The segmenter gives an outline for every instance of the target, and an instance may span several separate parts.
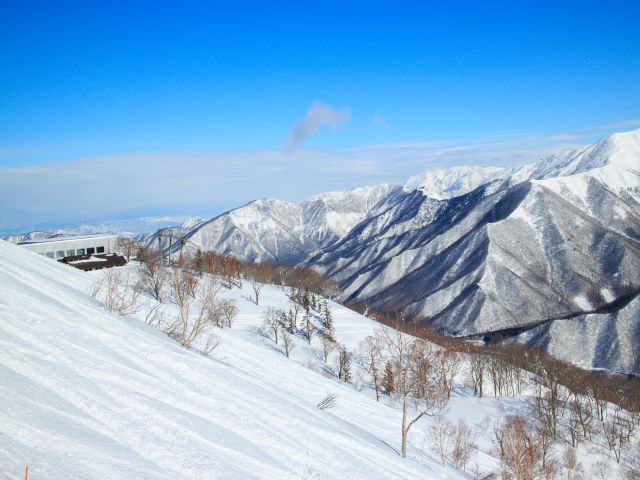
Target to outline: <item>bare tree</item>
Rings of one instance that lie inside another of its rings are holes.
[[[332,334],[323,330],[320,334],[320,336],[322,347],[323,359],[326,364],[328,362],[328,358],[330,354],[336,347],[336,341]]]
[[[363,370],[367,372],[370,378],[375,391],[377,401],[379,401],[383,373],[382,356],[382,351],[383,347],[381,338],[378,334],[377,336],[368,336],[360,343],[356,360]]]
[[[560,378],[556,376],[554,372],[543,372],[549,373],[549,377],[540,377],[539,383],[535,385],[533,400],[535,405],[535,413],[539,421],[545,423],[554,440],[557,440],[558,426],[559,419],[563,416],[564,408],[568,395],[566,390],[560,383]]]
[[[128,271],[117,268],[113,268],[105,271],[101,280],[93,287],[96,295],[102,299],[105,310],[123,315],[134,314],[139,310],[138,301],[140,295],[141,289],[138,284],[131,284]]]
[[[446,397],[436,377],[435,358],[436,354],[433,345],[422,340],[410,336],[397,329],[383,326],[381,333],[394,370],[394,394],[402,404],[401,449],[402,456],[406,457],[407,436],[410,429],[415,423],[425,416],[433,416],[440,412],[446,402]],[[409,416],[409,408],[411,404],[415,410],[415,415],[411,420]]]
[[[344,345],[340,344],[338,347],[338,355],[336,361],[338,372],[338,378],[346,382],[351,382],[352,378],[351,373],[351,364],[352,354]]]
[[[601,480],[608,480],[611,475],[611,468],[608,462],[603,460],[599,460],[591,465],[591,477]]]
[[[191,297],[187,294],[178,293],[175,297],[178,305],[178,314],[175,320],[167,327],[166,333],[177,340],[186,348],[190,348],[193,342],[199,338],[201,334],[205,333],[209,327],[217,324],[221,314],[219,304],[216,300],[216,296],[220,288],[220,284],[211,277],[209,277],[209,281],[205,282],[199,289],[195,301],[195,309],[192,313]]]
[[[189,296],[195,298],[198,288],[198,277],[194,276],[188,271],[178,268],[174,268],[170,276],[170,282],[171,292],[175,302],[179,306],[184,304],[186,300],[185,297]]]
[[[117,242],[117,249],[126,259],[128,263],[136,250],[136,243],[131,239],[123,237],[118,237]]]
[[[614,456],[616,462],[620,463],[623,454],[626,448],[632,441],[635,430],[638,426],[635,417],[632,413],[626,412],[618,405],[613,405],[612,410],[607,413],[606,418],[602,423],[602,429],[604,437],[611,452]]]
[[[494,449],[500,463],[502,479],[529,480],[541,477],[543,473],[541,462],[541,449],[524,417],[520,416],[508,416],[501,422],[495,424],[494,431]]]
[[[218,324],[219,327],[223,328],[226,326],[231,328],[236,317],[238,312],[238,309],[236,305],[234,300],[230,299],[220,299],[219,302],[219,308],[221,315]]]
[[[251,285],[254,294],[252,299],[251,300],[257,305],[259,305],[259,298],[262,287],[263,286],[259,283],[255,281],[253,281]]]
[[[453,388],[453,381],[460,368],[462,356],[457,352],[450,350],[443,349],[438,351],[436,357],[436,367],[438,370],[438,374],[442,389],[446,394],[449,399]]]
[[[469,375],[474,391],[474,395],[483,396],[483,387],[487,361],[487,357],[482,354],[468,354],[469,371]]]
[[[282,328],[281,337],[282,335],[282,342],[285,355],[288,359],[290,356],[290,354],[293,349],[295,345],[293,338],[285,328]]]
[[[159,302],[163,302],[163,289],[167,279],[167,271],[160,256],[147,250],[139,256],[142,264],[140,275],[141,283],[146,292]]]
[[[148,310],[145,315],[145,323],[155,328],[157,328],[163,323],[164,319],[165,311],[161,308],[162,304],[157,303]]]
[[[448,421],[444,415],[440,414],[435,416],[435,421],[427,430],[427,434],[431,442],[432,447],[438,455],[443,467],[449,455],[449,454],[454,436],[454,426]]]
[[[263,313],[263,321],[264,326],[271,334],[273,341],[277,344],[279,344],[279,332],[281,328],[281,314],[279,310],[273,307],[268,307]]]
[[[562,466],[564,471],[566,475],[566,480],[577,480],[582,478],[581,474],[583,470],[581,463],[577,459],[574,448],[567,446],[563,452],[562,457]]]
[[[207,339],[207,341],[205,345],[202,349],[200,353],[205,356],[210,356],[213,352],[220,344],[220,338],[213,334],[210,334]]]
[[[292,288],[292,292],[290,297],[291,305],[291,311],[292,313],[291,318],[291,322],[293,326],[294,332],[298,327],[297,323],[298,321],[298,316],[302,307],[298,300],[297,296],[294,290]]]
[[[472,456],[474,455],[478,448],[476,441],[477,440],[477,436],[464,420],[460,419],[453,431],[453,447],[451,451],[451,456],[456,467],[465,470]]]
[[[553,434],[548,423],[542,422],[534,417],[535,424],[532,429],[535,435],[535,439],[540,447],[543,472],[551,474],[558,468],[552,458],[553,448],[556,442],[553,436]]]
[[[573,422],[577,423],[580,428],[580,433],[581,437],[590,440],[592,439],[593,423],[595,416],[594,410],[591,402],[586,398],[574,392],[570,404],[571,411],[570,414]]]

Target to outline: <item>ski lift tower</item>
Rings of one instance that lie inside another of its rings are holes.
[[[163,238],[167,244],[168,242],[167,255],[167,262],[170,267],[171,264],[171,256],[174,245],[178,243],[180,247],[179,254],[179,262],[181,259],[182,249],[186,241],[189,230],[181,227],[169,227],[157,231],[155,235],[158,240],[158,251],[162,258],[163,255]]]

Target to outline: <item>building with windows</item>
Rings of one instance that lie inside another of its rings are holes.
[[[64,236],[38,240],[33,240],[18,242],[17,245],[52,259],[59,260],[66,257],[71,257],[98,254],[106,254],[116,252],[118,236],[109,234],[101,234],[99,235],[86,235]]]

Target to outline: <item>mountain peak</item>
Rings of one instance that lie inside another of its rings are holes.
[[[404,188],[409,191],[416,190],[420,190],[428,196],[432,198],[440,200],[447,199],[462,195],[471,191],[483,184],[501,178],[508,176],[511,172],[509,168],[490,166],[486,167],[474,166],[458,166],[442,169],[428,170],[412,177],[405,183]]]
[[[513,183],[529,180],[540,180],[557,177],[564,177],[587,172],[594,169],[611,166],[634,171],[640,170],[640,129],[612,134],[595,143],[579,149],[565,151],[542,159],[536,162],[522,167],[513,174]]]

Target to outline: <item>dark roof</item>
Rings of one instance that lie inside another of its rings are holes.
[[[79,269],[86,271],[113,267],[118,266],[123,266],[127,264],[127,262],[125,258],[114,253],[110,253],[108,254],[93,254],[70,256],[60,259],[59,262],[64,263]]]

